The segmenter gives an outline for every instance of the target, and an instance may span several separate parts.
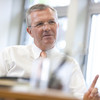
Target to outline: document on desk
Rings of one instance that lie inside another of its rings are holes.
[[[25,78],[15,77],[0,77],[0,87],[9,87],[14,86],[20,84],[30,83],[29,82],[29,78]]]

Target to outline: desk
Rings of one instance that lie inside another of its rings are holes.
[[[60,91],[54,90],[47,90],[41,91],[41,90],[27,91],[17,91],[12,89],[6,88],[0,88],[0,98],[2,98],[4,100],[79,100],[75,98],[74,98],[71,96],[65,94]]]

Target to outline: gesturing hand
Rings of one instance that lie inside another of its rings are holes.
[[[89,89],[88,90],[84,95],[83,100],[100,100],[99,93],[98,94],[98,89],[96,88],[95,87],[97,81],[99,77],[99,75],[96,75]]]

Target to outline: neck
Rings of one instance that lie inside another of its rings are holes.
[[[43,46],[39,46],[35,44],[35,45],[43,51],[46,51],[51,49],[55,46],[53,45]]]

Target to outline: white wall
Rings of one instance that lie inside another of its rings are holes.
[[[19,43],[20,36],[21,32],[21,28],[23,17],[23,15],[24,11],[23,13],[24,5],[24,0],[0,0],[0,50],[6,47],[11,45],[15,45]]]
[[[13,0],[0,0],[0,49],[6,47],[7,45],[8,40],[7,42],[8,39],[9,31],[9,30],[11,19],[12,6]]]

